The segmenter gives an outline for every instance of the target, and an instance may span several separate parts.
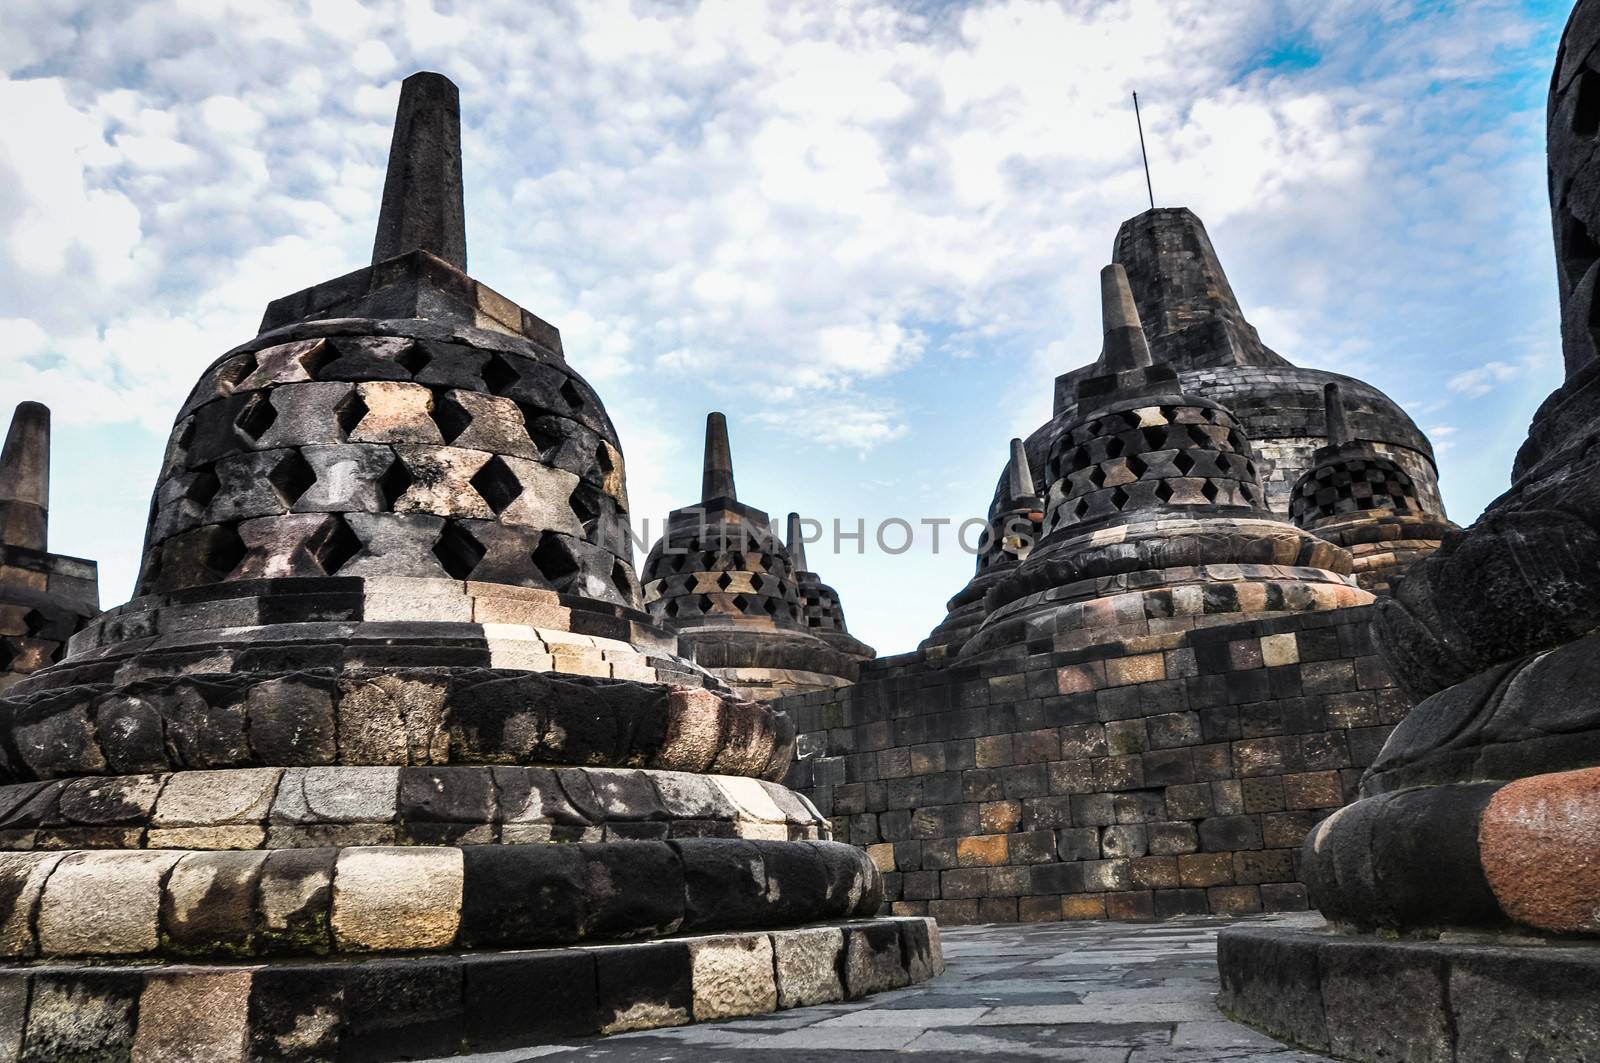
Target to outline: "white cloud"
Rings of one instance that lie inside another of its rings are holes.
[[[1446,383],[1447,390],[1471,399],[1489,394],[1500,385],[1517,379],[1524,370],[1504,361],[1491,361],[1480,366],[1451,376]]]

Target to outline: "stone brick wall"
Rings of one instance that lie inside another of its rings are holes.
[[[948,664],[940,649],[888,658],[866,665],[856,686],[783,698],[801,736],[788,783],[808,795],[833,823],[836,838],[865,847],[885,874],[887,898],[896,914],[931,915],[946,923],[1227,914],[1304,909],[1308,901],[1296,868],[1301,840],[1316,822],[1354,797],[1360,774],[1410,705],[1373,654],[1364,606],[1140,638],[972,667]]]

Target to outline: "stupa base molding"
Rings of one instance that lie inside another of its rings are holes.
[[[40,1063],[67,1059],[172,1063],[179,1061],[328,1060],[385,1061],[517,1048],[595,1035],[739,1017],[859,997],[928,980],[944,970],[936,925],[924,918],[873,918],[776,930],[681,937],[608,945],[526,950],[242,963],[0,966],[0,1059]]]
[[[1550,940],[1488,934],[1420,940],[1337,934],[1326,930],[1243,926],[1224,929],[1219,937],[1220,1007],[1226,1014],[1291,1044],[1361,1063],[1469,1063],[1543,1060],[1588,1063],[1600,1060],[1600,942]]]

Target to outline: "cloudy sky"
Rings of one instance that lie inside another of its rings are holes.
[[[462,88],[471,272],[561,328],[571,363],[601,391],[621,434],[637,518],[653,521],[697,495],[703,413],[727,411],[742,500],[869,528],[867,549],[810,547],[811,564],[841,591],[853,631],[886,653],[912,649],[970,574],[972,559],[922,530],[910,551],[887,555],[869,541],[878,522],[981,516],[1012,437],[1048,417],[1051,378],[1098,353],[1096,278],[1120,222],[1145,207],[1129,91],[1141,93],[1158,203],[1193,207],[1206,222],[1243,305],[1266,342],[1296,362],[1363,376],[1403,403],[1436,443],[1450,515],[1465,525],[1501,490],[1532,410],[1559,378],[1556,301],[1542,157],[1544,96],[1567,0],[1003,0],[963,3],[928,0],[633,0],[6,0],[0,68],[0,403],[39,399],[55,409],[52,548],[101,561],[103,604],[121,603],[131,590],[149,494],[172,417],[202,367],[255,332],[264,303],[367,261],[399,79],[422,67],[448,73]]]

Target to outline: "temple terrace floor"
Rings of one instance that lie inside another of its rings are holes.
[[[812,1063],[840,1059],[861,1063],[910,1056],[931,1063],[971,1059],[1072,1061],[1078,1063],[1314,1063],[1327,1057],[1292,1050],[1217,1013],[1216,933],[1230,920],[1193,918],[1156,923],[1052,923],[953,927],[942,930],[948,972],[928,983],[854,1002],[806,1008],[747,1019],[628,1034],[558,1046],[456,1057],[474,1063],[605,1061],[609,1063]],[[1315,925],[1318,916],[1256,918],[1253,923]]]

